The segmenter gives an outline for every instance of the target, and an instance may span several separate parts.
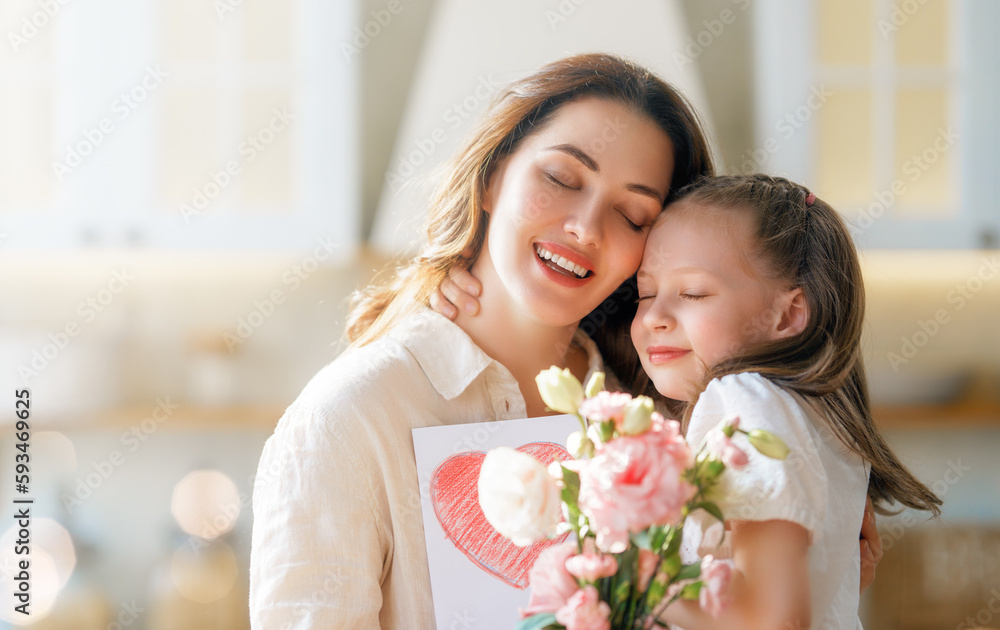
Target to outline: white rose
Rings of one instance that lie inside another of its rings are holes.
[[[518,546],[526,546],[553,533],[561,520],[561,492],[555,479],[550,476],[544,466],[531,456],[507,447],[498,447],[488,452],[482,465],[478,483],[479,502],[486,518],[497,531]]]

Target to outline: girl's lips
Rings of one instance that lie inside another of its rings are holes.
[[[690,350],[680,348],[663,346],[649,346],[646,350],[650,363],[655,364],[659,364],[666,363],[670,361],[684,356],[690,352]]]

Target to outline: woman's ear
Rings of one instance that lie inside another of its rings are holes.
[[[496,202],[496,197],[502,186],[502,181],[505,169],[509,156],[503,156],[496,164],[486,183],[483,193],[483,209],[489,215],[491,215]]]
[[[809,322],[809,309],[805,294],[800,286],[783,293],[778,299],[779,316],[774,329],[776,339],[793,337],[803,332]]]

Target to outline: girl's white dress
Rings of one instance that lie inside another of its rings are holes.
[[[809,572],[811,598],[812,628],[855,630],[862,627],[858,615],[860,576],[859,537],[867,494],[869,465],[844,445],[829,425],[803,397],[786,390],[756,373],[741,373],[713,380],[697,401],[687,433],[688,442],[697,449],[708,432],[730,415],[740,416],[740,430],[765,429],[782,438],[792,451],[785,460],[771,459],[757,452],[740,432],[732,440],[749,455],[749,464],[742,470],[726,470],[720,487],[726,498],[718,502],[727,520],[789,520],[810,531]],[[682,553],[688,562],[708,553],[724,558],[732,556],[728,541],[717,547],[722,527],[699,510],[686,524]]]

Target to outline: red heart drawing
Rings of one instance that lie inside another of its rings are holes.
[[[519,547],[501,535],[489,524],[480,507],[478,497],[478,480],[485,453],[477,450],[455,454],[445,460],[435,469],[430,486],[431,500],[437,517],[446,535],[464,555],[488,573],[519,589],[527,588],[529,571],[540,553],[550,546],[566,541],[569,531],[553,539],[543,540],[526,547]],[[571,459],[570,455],[560,444],[536,442],[521,446],[517,450],[533,456],[546,466],[558,457],[565,460]]]

